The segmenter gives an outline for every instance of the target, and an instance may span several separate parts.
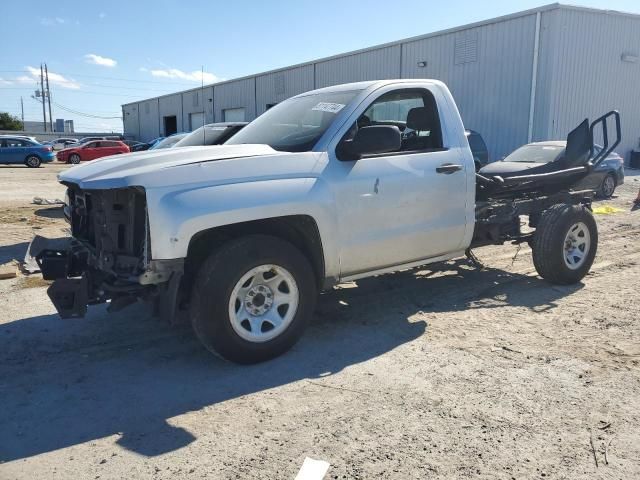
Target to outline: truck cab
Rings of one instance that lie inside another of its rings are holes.
[[[334,282],[364,276],[437,257],[458,253],[468,246],[473,231],[474,185],[474,163],[468,147],[461,119],[448,90],[441,82],[405,80],[349,84],[317,90],[294,98],[257,119],[228,141],[227,146],[258,142],[265,143],[280,151],[291,151],[300,155],[306,150],[317,158],[314,173],[316,189],[323,191],[324,201],[331,205],[330,214],[319,213],[313,216],[319,227],[326,258],[333,259],[326,272]]]

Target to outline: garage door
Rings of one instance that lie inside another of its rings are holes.
[[[224,115],[224,122],[240,122],[245,121],[245,108],[232,108],[230,109],[226,109],[223,111]]]
[[[204,113],[202,112],[198,112],[194,113],[190,113],[190,130],[192,131],[204,125]]]

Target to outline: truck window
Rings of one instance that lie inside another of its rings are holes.
[[[477,133],[471,132],[468,137],[469,144],[472,151],[484,152],[488,151],[486,145],[481,136]]]
[[[351,128],[343,140],[347,141],[353,138],[358,129],[366,126],[387,125],[397,126],[402,134],[402,143],[399,152],[419,151],[439,149],[443,147],[440,121],[434,96],[429,91],[422,89],[406,89],[393,91],[382,95],[373,102],[358,119]]]
[[[229,139],[225,144],[266,144],[276,150],[292,152],[311,151],[320,138],[335,119],[336,115],[359,94],[360,90],[318,93],[289,99],[272,107]]]

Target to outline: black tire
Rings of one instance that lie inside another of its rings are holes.
[[[317,294],[315,277],[311,265],[305,256],[290,243],[275,237],[264,235],[252,235],[229,241],[211,254],[201,267],[196,277],[192,292],[191,305],[191,322],[197,337],[208,350],[236,363],[251,364],[271,359],[290,349],[300,338],[313,315]],[[271,264],[284,268],[294,277],[299,293],[298,306],[294,316],[286,329],[274,338],[261,343],[249,341],[241,337],[232,326],[229,310],[229,304],[234,288],[246,273],[255,267]]]
[[[29,167],[30,168],[39,168],[41,165],[41,160],[38,156],[34,155],[29,155],[25,160],[25,165]]]
[[[598,192],[598,196],[605,199],[611,198],[615,191],[617,184],[616,180],[613,174],[610,173],[605,176]]]
[[[590,210],[581,205],[557,204],[543,212],[539,221],[531,244],[535,268],[540,276],[551,283],[564,285],[577,283],[588,273],[593,263],[596,254],[598,242],[598,234],[596,222]],[[585,225],[589,235],[589,247],[578,267],[573,269],[568,266],[565,257],[565,240],[570,230],[580,223]]]
[[[78,164],[81,162],[81,158],[79,154],[71,154],[69,158],[69,163],[74,164]]]

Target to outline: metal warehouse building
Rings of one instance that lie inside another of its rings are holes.
[[[299,93],[336,84],[366,80],[398,78],[432,78],[444,81],[450,88],[458,104],[465,126],[481,133],[485,139],[492,159],[502,157],[519,146],[530,141],[565,138],[567,133],[585,117],[593,119],[612,108],[621,111],[623,126],[623,142],[617,150],[627,158],[630,151],[638,146],[640,134],[640,15],[553,4],[542,7],[464,26],[347,53],[181,92],[123,105],[124,134],[143,141],[180,131],[189,131],[207,122],[252,120],[273,105]]]

